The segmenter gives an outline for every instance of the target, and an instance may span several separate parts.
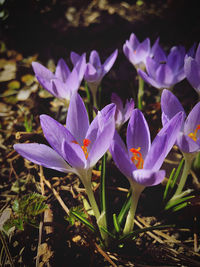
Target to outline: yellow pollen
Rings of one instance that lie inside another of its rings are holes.
[[[141,147],[136,148],[138,149],[132,148],[130,150],[133,154],[132,158],[131,156],[131,161],[135,164],[138,169],[142,169],[143,167],[144,162],[141,152],[139,152],[141,148]]]
[[[197,125],[197,126],[194,132],[192,132],[189,134],[187,135],[195,141],[197,141],[197,133],[199,129],[200,131],[200,125]]]
[[[86,159],[88,158],[88,152],[87,148],[91,142],[89,139],[84,139],[83,142],[83,146],[81,146],[82,149],[85,155]],[[78,144],[78,142],[76,141],[72,141],[72,143]]]

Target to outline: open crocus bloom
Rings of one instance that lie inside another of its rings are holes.
[[[70,103],[67,115],[66,123],[66,127],[65,127],[55,120],[47,115],[41,115],[40,118],[42,130],[47,140],[51,147],[43,144],[32,143],[26,144],[18,144],[14,145],[14,149],[25,158],[37,164],[63,172],[72,172],[77,174],[85,185],[88,181],[86,180],[91,178],[91,169],[105,153],[109,147],[114,134],[115,126],[114,113],[115,115],[115,105],[113,104],[108,105],[100,111],[90,125],[86,109],[82,99],[78,94],[73,94]]]
[[[116,128],[118,129],[129,119],[134,108],[134,101],[132,98],[129,102],[127,99],[125,106],[126,107],[123,107],[123,103],[121,99],[117,94],[113,93],[112,92],[111,98],[111,102],[115,104],[116,104],[115,120],[116,124]]]
[[[150,56],[151,51],[150,42],[149,38],[147,38],[142,42],[140,43],[135,34],[133,32],[130,36],[129,40],[126,40],[125,44],[123,46],[123,51],[128,60],[137,68],[139,68],[144,69],[146,64],[146,60],[148,56]]]
[[[166,55],[162,48],[157,44],[156,43],[156,47],[154,49],[154,53],[153,57],[147,57],[146,62],[146,72],[145,72],[141,69],[138,70],[138,73],[143,79],[145,81],[154,87],[160,89],[173,87],[175,84],[181,81],[185,78],[184,65],[184,59],[186,54],[185,49],[185,48],[181,46],[177,47],[175,46],[171,48],[170,52],[167,57]]]
[[[137,109],[134,109],[128,124],[127,133],[126,138],[127,148],[120,137],[116,131],[110,149],[110,151],[117,166],[122,173],[128,178],[130,182],[133,186],[137,188],[139,187],[141,191],[147,186],[153,186],[159,184],[163,179],[165,175],[165,171],[160,169],[162,163],[174,144],[181,127],[183,116],[182,112],[179,113],[162,128],[157,135],[154,140],[152,144],[151,144],[149,128],[147,123],[141,111]]]
[[[33,62],[32,65],[34,71],[37,79],[39,82],[43,87],[45,89],[50,93],[56,97],[64,99],[66,99],[69,105],[69,103],[72,93],[77,92],[83,77],[86,66],[86,56],[84,53],[79,59],[71,72],[63,59],[60,59],[58,62],[55,73],[53,73],[48,69],[39,63],[37,62]]]
[[[164,89],[162,93],[161,100],[162,117],[162,121],[163,125],[164,125],[179,112],[182,111],[184,114],[184,118],[186,118],[185,122],[182,123],[182,127],[177,139],[176,143],[181,151],[185,153],[192,153],[200,151],[200,102],[195,105],[187,117],[187,118],[184,110],[181,104],[175,95],[168,90]]]
[[[197,92],[200,96],[200,44],[199,42],[195,56],[196,57],[189,56],[185,58],[185,61],[184,68],[187,80],[189,81],[192,86]]]

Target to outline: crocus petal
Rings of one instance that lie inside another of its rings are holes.
[[[197,90],[197,93],[200,93],[200,64],[196,63],[198,62],[193,59],[194,58],[189,57],[185,59],[184,69],[186,74],[187,79],[194,88],[195,89]]]
[[[174,76],[172,72],[172,71],[167,64],[161,64],[158,68],[156,72],[156,75],[155,80],[160,84],[161,84],[162,87],[168,88],[173,85],[173,80]]]
[[[67,65],[63,59],[60,59],[58,62],[55,73],[55,76],[63,82],[65,82],[67,79],[70,73],[70,71]]]
[[[184,47],[172,47],[167,59],[167,64],[173,72],[174,73],[178,72],[181,69],[179,68],[183,68],[185,54],[185,50]]]
[[[79,94],[77,93],[78,94],[73,94],[71,98],[67,115],[66,123],[66,127],[74,137],[75,137],[79,144],[83,144],[82,143],[85,138],[89,125],[89,121],[87,111],[86,109],[83,101]]]
[[[96,70],[99,68],[101,68],[101,63],[99,55],[97,51],[95,50],[94,50],[90,53],[89,62],[92,66],[93,65]]]
[[[72,51],[70,54],[70,58],[74,66],[76,65],[79,60],[80,60],[81,56],[75,52]]]
[[[88,168],[90,168],[94,166],[97,162],[106,152],[109,148],[115,131],[115,126],[114,113],[107,123],[105,123],[105,125],[102,131],[98,134],[97,138],[92,146],[87,160]]]
[[[106,74],[112,67],[116,59],[118,54],[118,50],[117,49],[107,58],[102,67],[103,67],[103,73]]]
[[[184,127],[184,134],[188,135],[189,133],[194,132],[198,125],[200,125],[200,102],[198,102],[193,108],[189,114],[185,122]]]
[[[136,50],[136,55],[138,60],[137,60],[139,64],[141,62],[146,63],[146,59],[150,52],[150,42],[149,38],[146,38],[143,42],[139,44]]]
[[[142,113],[139,109],[134,109],[136,110],[133,110],[131,117],[128,124],[127,131],[127,144],[128,152],[131,159],[132,154],[130,150],[131,148],[135,148],[136,150],[139,146],[140,147],[140,151],[142,155],[142,156],[144,160],[150,148],[151,144],[150,134],[148,125]]]
[[[67,173],[68,172],[74,172],[74,169],[70,167],[60,155],[55,151],[51,148],[45,145],[41,144],[33,143],[29,143],[31,144],[18,144],[14,145],[14,149],[22,156],[36,164],[42,165],[42,166],[53,169],[63,172]]]
[[[103,131],[104,127],[110,120],[114,119],[115,110],[116,110],[115,104],[110,104],[106,106],[100,111],[99,111],[97,115],[90,125],[89,127],[85,138],[90,140],[90,145],[88,149],[89,152],[90,150],[97,139],[99,134]]]
[[[195,152],[200,151],[200,145],[191,138],[188,136],[182,133],[180,133],[177,138],[176,143],[182,152],[188,153],[192,153]]]
[[[123,46],[123,51],[128,60],[134,65],[136,64],[136,59],[134,51],[135,51],[131,46],[129,42],[127,40]]]
[[[111,102],[115,104],[116,104],[116,108],[120,110],[124,109],[123,108],[123,103],[121,99],[116,93],[112,93],[111,98]]]
[[[75,65],[78,75],[79,79],[79,83],[81,83],[82,79],[83,79],[86,68],[86,53],[84,53],[79,59]]]
[[[147,57],[146,62],[146,69],[149,76],[155,79],[156,75],[156,71],[159,66],[159,63],[152,58],[151,57]]]
[[[155,80],[148,76],[145,72],[140,69],[138,69],[138,73],[142,78],[143,80],[151,85],[156,88],[160,89],[161,88],[160,84],[158,84]]]
[[[155,48],[154,49],[154,57],[153,57],[155,61],[160,62],[158,63],[162,62],[166,62],[167,60],[167,59],[166,55],[164,51],[158,43],[157,43]]]
[[[198,64],[200,64],[200,44],[199,42],[196,52],[195,59]]]
[[[125,151],[119,144],[114,141],[113,141],[109,149],[112,155],[114,161],[119,170],[128,178],[131,178],[132,176],[133,171],[136,170],[136,166],[132,163],[128,155]]]
[[[165,123],[174,117],[177,113],[181,111],[184,113],[184,117],[186,117],[186,115],[182,106],[177,97],[172,93],[169,90],[165,89],[164,89],[161,96],[161,105],[162,113],[164,113],[165,121],[162,117],[162,122],[164,126],[165,124]]]
[[[40,117],[40,121],[43,132],[45,137],[53,149],[64,158],[65,158],[65,153],[63,153],[63,143],[66,139],[68,142],[77,141],[73,135],[62,125],[58,122],[52,118],[46,115],[41,115]]]
[[[37,77],[40,77],[46,80],[49,80],[50,82],[50,80],[55,78],[55,76],[50,70],[39,63],[37,62],[32,62],[32,66],[35,74]]]
[[[137,170],[134,170],[133,173],[133,180],[138,183],[145,186],[154,186],[161,183],[165,176],[165,171],[163,170],[156,171],[141,169]]]
[[[127,99],[124,110],[124,118],[123,123],[125,123],[130,117],[134,109],[135,103],[134,105],[134,100],[132,99],[131,98],[129,102]]]
[[[87,82],[94,82],[99,81],[100,77],[101,78],[97,72],[97,71],[94,67],[94,66],[89,63],[88,63],[86,67],[86,68],[85,72],[84,77]]]
[[[69,101],[71,96],[71,92],[69,88],[67,86],[65,82],[64,84],[61,80],[57,79],[54,79],[51,81],[52,85],[52,89],[51,93],[55,96],[59,98],[65,99]],[[50,92],[49,89],[48,91]]]
[[[155,138],[153,142],[150,150],[144,162],[144,169],[150,169],[155,171],[159,170],[165,158],[171,149],[175,142],[180,131],[181,126],[183,122],[183,114],[184,113],[180,112],[174,116],[160,131]]]
[[[85,166],[86,160],[85,155],[83,151],[83,150],[80,145],[75,143],[76,142],[71,142],[71,143],[64,141],[62,145],[62,150],[65,154],[65,158],[66,160],[73,168],[78,169],[83,169]]]
[[[66,86],[68,89],[69,90],[70,90],[72,94],[77,92],[79,88],[80,84],[79,77],[79,75],[77,71],[76,66],[75,66],[71,73],[69,75],[66,81]]]
[[[129,41],[130,45],[131,46],[133,50],[135,50],[139,44],[139,42],[135,34],[133,33],[131,33]]]

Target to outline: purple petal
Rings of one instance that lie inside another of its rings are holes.
[[[21,155],[27,159],[33,162],[33,163],[41,165],[47,168],[58,170],[58,171],[67,173],[68,172],[74,172],[74,169],[69,166],[62,157],[51,148],[45,145],[41,144],[33,143],[29,143],[31,144],[18,144],[14,145],[14,149]]]
[[[66,160],[73,168],[78,169],[83,169],[85,166],[86,162],[86,158],[84,153],[83,150],[80,145],[73,142],[70,143],[65,141],[63,143],[62,150],[63,150],[65,154],[65,158]]]
[[[112,67],[116,59],[118,54],[118,50],[117,49],[107,58],[102,67],[103,67],[103,73],[106,74]]]
[[[123,110],[123,103],[121,99],[116,93],[112,93],[111,98],[111,102],[115,104],[116,104],[116,108],[120,110]]]
[[[183,68],[185,54],[185,49],[182,47],[173,47],[170,52],[167,59],[167,64],[174,73],[178,72],[181,68]],[[180,51],[183,49],[184,51]]]
[[[183,114],[184,113],[180,112],[174,116],[160,131],[155,138],[153,142],[150,150],[144,162],[144,169],[150,169],[155,171],[159,170],[165,158],[171,149],[175,142],[180,130],[183,120]]]
[[[82,143],[85,138],[89,125],[89,121],[87,111],[86,109],[83,101],[79,94],[77,93],[78,94],[73,94],[71,98],[67,115],[66,123],[66,127],[74,137],[75,137],[79,144],[83,144]]]
[[[146,69],[149,76],[155,79],[156,75],[156,71],[158,68],[160,64],[156,61],[150,57],[147,57],[146,64]]]
[[[178,136],[176,143],[179,148],[182,152],[188,153],[192,153],[195,152],[200,151],[200,145],[191,138],[189,136],[185,135],[182,133],[181,132]]]
[[[52,91],[51,93],[55,96],[59,98],[61,98],[65,99],[69,101],[71,96],[71,92],[67,86],[67,85],[62,82],[62,81],[58,79],[55,79],[51,81],[52,85]]]
[[[97,139],[99,134],[102,132],[106,123],[109,123],[109,121],[114,119],[115,109],[116,111],[115,104],[110,104],[106,106],[97,114],[97,115],[90,125],[88,129],[88,131],[85,138],[90,140],[91,141],[91,145],[89,149],[92,148],[93,145]]]
[[[191,85],[196,89],[199,94],[200,90],[200,64],[192,58],[190,57],[189,57],[185,59],[185,63],[184,68],[186,76]]]
[[[159,86],[161,85],[156,82],[158,81],[156,81],[150,77],[143,71],[140,69],[138,69],[138,73],[142,78],[144,81],[148,83],[154,87],[159,89],[163,87]]]
[[[135,34],[133,32],[130,36],[129,42],[131,47],[132,47],[133,51],[136,50],[136,49],[139,44],[139,42]]]
[[[102,73],[97,73],[96,69],[95,69],[89,62],[86,67],[86,68],[85,72],[84,77],[87,82],[95,82],[100,80],[98,79],[101,79],[100,75],[98,75]]]
[[[136,168],[134,164],[131,161],[128,155],[125,151],[119,144],[114,141],[113,141],[110,147],[110,151],[112,155],[114,161],[119,170],[128,178],[131,178],[132,176],[132,172],[137,169]]]
[[[199,44],[196,51],[195,60],[199,65],[200,63],[200,42]]]
[[[125,123],[130,117],[134,109],[135,103],[134,105],[134,100],[132,99],[131,98],[129,102],[127,99],[124,110],[124,118],[123,123]]]
[[[104,155],[109,148],[115,131],[115,126],[114,113],[113,115],[109,120],[104,126],[102,131],[97,135],[97,139],[94,142],[89,153],[88,160],[87,158],[88,168],[89,168],[95,165],[100,158]]]
[[[67,65],[63,59],[60,59],[58,62],[55,73],[55,76],[63,82],[67,82],[66,81],[70,73],[70,71]]]
[[[142,156],[144,160],[150,148],[151,144],[150,134],[149,130],[148,125],[141,111],[137,109],[136,109],[134,110],[133,111],[131,117],[128,124],[127,133],[127,146],[128,152],[130,157],[132,157],[132,153],[130,151],[131,148],[135,148],[136,150],[139,146],[141,148],[140,151],[142,155]]]
[[[70,58],[74,66],[76,65],[79,60],[80,60],[81,56],[75,52],[72,51],[70,55]]]
[[[101,68],[101,63],[99,55],[97,51],[95,50],[94,50],[90,53],[89,62],[92,66],[93,65],[96,70],[99,68]]]
[[[55,78],[55,76],[50,70],[39,63],[37,62],[32,62],[32,65],[35,75],[44,79],[45,80],[49,80],[50,82],[50,80]]]
[[[77,92],[79,88],[80,84],[79,76],[77,71],[76,66],[75,66],[71,73],[69,75],[66,81],[66,85],[67,89],[71,91],[72,95],[74,93],[78,93]]]
[[[140,170],[135,170],[133,173],[133,180],[137,182],[139,184],[146,186],[154,186],[161,183],[165,176],[165,172],[164,170],[156,171],[139,169]]]
[[[156,76],[155,78],[158,83],[164,88],[168,88],[172,86],[173,85],[174,75],[172,71],[167,64],[161,64],[158,68],[156,72]]]
[[[84,53],[79,59],[75,65],[78,75],[79,79],[79,82],[80,84],[84,76],[86,68],[86,53]]]
[[[188,135],[189,133],[194,132],[198,125],[200,125],[200,102],[198,102],[193,108],[189,114],[185,122],[184,127],[184,134]],[[199,137],[199,133],[200,131],[197,132],[197,133]]]
[[[182,106],[178,99],[173,93],[166,89],[164,89],[161,96],[161,105],[162,113],[164,113],[165,121],[163,120],[162,119],[163,125],[175,116],[178,112],[182,111],[184,114],[185,117],[186,115]]]
[[[148,37],[147,39],[145,39],[142,43],[141,42],[138,46],[136,50],[136,54],[138,63],[143,62],[145,65],[147,56],[149,56],[150,52],[150,41]]]
[[[73,135],[62,125],[58,122],[52,118],[46,115],[41,115],[40,117],[40,121],[43,132],[45,137],[53,149],[64,158],[65,157],[65,153],[63,151],[63,142],[66,141],[70,142],[75,141],[77,141]]]
[[[164,51],[158,43],[157,43],[155,48],[154,49],[154,60],[158,62],[158,63],[162,62],[166,62],[167,58],[165,53]]]

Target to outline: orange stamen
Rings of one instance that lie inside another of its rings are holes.
[[[195,141],[197,141],[197,133],[199,129],[200,131],[200,125],[197,125],[197,126],[194,132],[192,132],[189,134],[187,135]]]
[[[138,149],[132,148],[130,150],[133,154],[133,156],[131,158],[132,162],[135,164],[138,169],[142,169],[143,167],[144,162],[141,152],[139,152],[141,148],[140,147],[136,148]]]
[[[89,139],[84,139],[83,142],[83,146],[81,146],[82,149],[85,155],[86,159],[88,158],[88,152],[87,148],[91,142]],[[72,141],[72,143],[78,144],[78,142],[76,141]]]

